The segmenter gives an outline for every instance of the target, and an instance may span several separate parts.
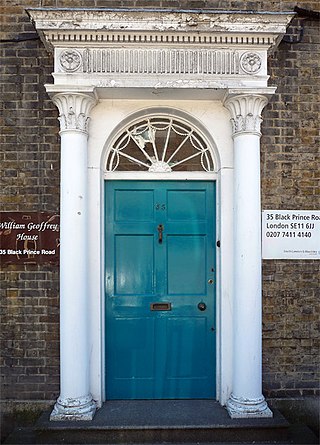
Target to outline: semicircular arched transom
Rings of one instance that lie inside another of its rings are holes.
[[[210,172],[214,171],[214,165],[211,153],[207,144],[201,135],[190,125],[172,118],[162,117],[153,117],[142,120],[138,123],[129,125],[116,140],[112,146],[109,152],[106,164],[107,171],[111,172],[118,171],[142,171],[157,172],[161,173],[175,171],[205,171]]]

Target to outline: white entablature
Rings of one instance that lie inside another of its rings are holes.
[[[39,34],[47,49],[54,52],[54,84],[64,86],[73,85],[106,88],[186,88],[219,89],[245,87],[267,87],[267,54],[275,49],[285,32],[288,24],[292,17],[292,13],[254,13],[239,11],[173,11],[144,9],[79,9],[34,8],[27,10]]]

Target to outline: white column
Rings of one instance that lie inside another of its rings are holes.
[[[51,98],[60,111],[61,159],[60,229],[60,371],[60,395],[51,414],[50,420],[91,420],[96,410],[96,406],[89,391],[89,361],[88,338],[89,331],[88,304],[87,225],[87,146],[89,114],[96,101],[94,95],[75,93],[58,93]]]
[[[265,94],[255,93],[251,91],[246,93],[229,92],[225,100],[224,104],[231,114],[232,118],[234,150],[234,264],[233,345],[233,382],[232,393],[227,403],[227,410],[232,418],[272,417],[272,413],[267,404],[262,394],[262,317],[261,236],[260,162],[260,126],[262,121],[261,112],[268,101],[267,96],[275,90],[270,88]]]

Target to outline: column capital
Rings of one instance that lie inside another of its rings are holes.
[[[233,131],[233,137],[246,133],[247,134],[261,135],[260,130],[262,120],[261,113],[263,109],[269,101],[269,97],[275,92],[275,88],[271,87],[270,88],[258,89],[250,89],[228,90],[223,101],[224,106],[228,109],[231,115],[231,120]]]
[[[90,113],[93,107],[96,105],[97,101],[96,97],[94,93],[66,92],[62,92],[51,95],[51,99],[57,107],[59,111],[60,133],[69,130],[82,132],[88,135],[88,126],[90,118]]]

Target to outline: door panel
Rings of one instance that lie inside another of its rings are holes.
[[[215,260],[214,249],[215,191],[213,182],[139,181],[106,181],[106,381],[107,399],[200,398],[215,398],[215,284],[208,284],[208,280],[214,280]],[[204,310],[199,310],[198,303],[205,303]],[[162,239],[158,226],[162,226]],[[155,307],[155,311],[153,303],[162,303]]]
[[[168,212],[168,221],[186,221],[190,222],[193,221],[197,222],[206,218],[206,192],[200,190],[194,191],[190,190],[186,191],[182,190],[169,190],[167,194]]]
[[[206,342],[198,342],[199,338],[204,339],[206,335],[207,322],[206,317],[180,317],[172,318],[167,319],[167,338],[168,352],[167,369],[166,378],[171,379],[183,378],[192,379],[205,378],[207,371],[203,365],[206,361]],[[183,340],[188,337],[188,343]]]
[[[113,376],[112,385],[108,387],[108,399],[126,399],[130,393],[130,398],[140,398],[140,393],[146,393],[152,395],[154,386],[155,374],[154,366],[155,362],[152,355],[154,350],[153,346],[154,340],[154,319],[143,317],[132,318],[124,317],[116,317],[111,327],[113,340],[115,341],[114,348],[109,348],[108,358],[113,364],[113,366],[116,371]],[[147,355],[149,360],[144,360]]]
[[[115,295],[144,295],[153,293],[154,259],[154,239],[153,235],[131,234],[129,235],[116,235],[115,238],[115,287]]]
[[[127,318],[116,317],[114,324],[114,336],[118,342],[117,350],[114,349],[113,359],[117,369],[117,379],[145,378],[153,379],[154,375],[154,361],[152,356],[148,361],[144,361],[145,355],[153,351],[154,333],[154,319],[145,317],[133,318]]]
[[[115,221],[119,222],[138,221],[153,221],[154,217],[154,194],[153,190],[115,190]]]
[[[206,291],[206,237],[203,235],[171,235],[167,237],[167,262],[168,289],[167,291],[168,295],[204,295]]]

